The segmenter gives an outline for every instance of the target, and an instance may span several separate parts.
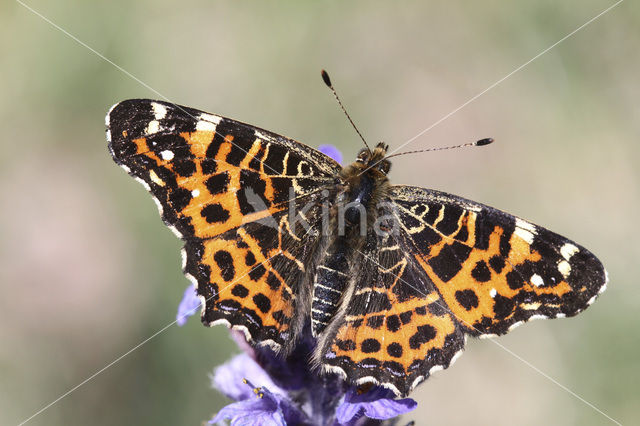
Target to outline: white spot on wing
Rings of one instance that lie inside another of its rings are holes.
[[[142,185],[143,185],[146,190],[148,191],[152,190],[151,189],[148,183],[142,179],[136,176],[134,176],[134,179]],[[126,171],[129,172],[129,170]]]
[[[520,305],[522,309],[527,310],[537,310],[539,307],[540,309],[541,303],[539,302],[536,302],[532,303],[523,303]]]
[[[578,247],[570,243],[566,243],[561,247],[560,251],[565,260],[569,261],[572,256],[579,251]]]
[[[341,368],[336,366],[326,365],[324,365],[323,368],[325,371],[331,373],[336,374],[343,378],[343,379],[347,379],[347,375],[345,371]]]
[[[170,225],[172,226],[168,226],[168,227],[173,233],[175,235],[179,238],[182,238],[182,234],[174,226]]]
[[[213,123],[217,125],[219,124],[222,118],[221,117],[206,113],[202,113],[201,115],[200,113],[199,119],[203,121],[207,121]]]
[[[497,294],[497,292],[495,288],[492,288],[490,291],[490,296],[494,299]]]
[[[534,225],[519,218],[516,218],[516,227],[514,233],[525,241],[529,244],[532,244],[534,240],[534,236],[536,233],[536,229]]]
[[[189,273],[185,273],[186,278],[193,284],[196,289],[198,288],[198,283],[195,277]],[[202,305],[203,306],[204,306],[205,300],[204,301],[204,296],[201,296],[203,300],[201,301]]]
[[[419,384],[425,380],[425,377],[423,376],[418,376],[413,382],[410,389],[412,390],[416,388]]]
[[[165,150],[161,152],[161,156],[163,160],[168,161],[172,160],[174,158],[174,154],[172,151],[168,150]]]
[[[154,170],[151,170],[149,173],[150,179],[155,183],[160,186],[165,186],[165,182],[156,174]]]
[[[524,323],[524,321],[518,321],[509,326],[508,331],[510,331],[516,328]]]
[[[265,141],[269,141],[272,139],[258,130],[255,130],[254,133],[257,138],[262,140]]]
[[[538,315],[533,315],[527,320],[530,321],[539,320],[543,319],[547,319],[548,317],[544,315],[536,314]]]
[[[193,198],[199,197],[200,193],[199,189],[195,189],[193,190],[192,190],[191,194]]]
[[[106,116],[105,117],[105,125],[108,127],[110,127],[110,115],[112,112],[120,103],[115,103],[117,104],[112,105],[109,110]]]
[[[154,102],[151,103],[151,104],[154,114],[155,119],[158,120],[164,119],[166,115],[167,111],[166,107],[158,103]]]
[[[436,365],[430,368],[429,373],[431,375],[436,372],[443,370],[445,368],[441,365]]]
[[[186,266],[187,258],[187,254],[185,248],[182,248],[181,251],[182,265],[182,269],[184,270]]]
[[[537,287],[541,286],[545,283],[544,282],[541,276],[537,274],[533,274],[531,277],[531,284],[532,284]]]
[[[454,355],[451,359],[449,363],[449,366],[453,365],[462,354],[463,353],[463,349],[461,349],[455,354]]]
[[[565,260],[562,260],[558,265],[558,270],[562,275],[565,279],[569,276],[571,271],[571,267],[569,263]]]
[[[196,130],[201,131],[211,131],[215,132],[217,126],[216,124],[209,121],[199,120],[196,125]]]
[[[158,121],[157,120],[153,120],[149,122],[145,131],[145,134],[148,135],[154,134],[158,132],[160,130],[160,126]]]
[[[483,334],[478,336],[481,339],[489,339],[494,338],[499,336],[496,334]]]
[[[158,209],[160,216],[164,215],[163,214],[163,207],[159,200],[154,196],[152,196],[152,198],[154,201]]]

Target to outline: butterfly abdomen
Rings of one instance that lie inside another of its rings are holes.
[[[349,280],[348,272],[348,257],[350,253],[348,242],[344,236],[336,238],[326,251],[322,261],[317,268],[313,288],[313,295],[311,311],[312,332],[314,336],[318,335],[327,327],[337,310]]]

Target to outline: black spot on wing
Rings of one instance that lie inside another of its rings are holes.
[[[256,305],[261,312],[266,313],[271,309],[271,302],[269,298],[263,294],[261,293],[257,293],[259,294],[254,295],[253,300]]]
[[[447,282],[455,276],[459,272],[462,267],[462,263],[467,259],[472,249],[472,248],[457,242],[453,242],[452,244],[448,244],[443,247],[437,256],[431,258],[428,262],[434,272],[443,282]]]
[[[221,275],[224,280],[228,282],[232,280],[235,276],[235,270],[232,256],[229,252],[222,250],[218,250],[214,255],[214,259],[220,270]]]
[[[283,165],[284,159],[288,151],[288,149],[282,146],[276,144],[270,143],[268,146],[268,155],[264,161],[265,165],[265,171],[269,174],[283,174],[284,170]],[[292,162],[295,157],[295,153],[290,152],[289,157]]]
[[[196,166],[193,160],[186,160],[178,159],[173,162],[173,168],[175,172],[179,175],[183,177],[190,177],[196,170]]]
[[[514,270],[507,273],[506,276],[507,283],[510,289],[516,290],[519,289],[523,287],[525,283],[522,277],[518,272]]]
[[[501,272],[505,265],[505,259],[500,256],[496,255],[489,259],[489,264],[494,271],[499,274]]]
[[[213,195],[214,195],[226,192],[228,190],[228,186],[230,179],[229,175],[227,171],[214,175],[210,177],[205,181],[205,185],[208,191]]]
[[[211,158],[207,158],[202,160],[201,161],[201,165],[202,173],[206,175],[210,175],[216,173],[217,169],[217,161]]]
[[[402,356],[403,353],[403,349],[401,345],[395,342],[390,344],[387,347],[387,352],[390,356],[398,358]]]
[[[466,290],[459,290],[455,292],[455,297],[459,304],[465,308],[466,310],[470,310],[478,307],[479,302],[478,298],[476,294],[473,290],[468,289]]]
[[[206,206],[201,210],[201,216],[205,218],[208,223],[223,223],[227,221],[230,217],[229,211],[217,203],[213,203]]]
[[[477,262],[474,268],[471,272],[472,277],[476,280],[480,282],[486,282],[491,280],[491,272],[488,267],[486,263],[482,260]]]
[[[244,286],[240,284],[238,284],[233,287],[231,292],[234,296],[242,298],[246,297],[249,293],[248,289]]]
[[[418,327],[416,333],[410,337],[409,341],[409,345],[411,349],[419,349],[422,344],[427,343],[436,337],[437,333],[436,329],[432,326],[427,324]]]
[[[396,332],[400,329],[401,325],[401,323],[400,319],[398,315],[390,315],[392,316],[387,317],[386,324],[387,329],[391,332]]]
[[[436,226],[437,230],[446,235],[449,235],[456,231],[458,227],[458,222],[460,218],[464,213],[464,210],[460,207],[453,205],[451,206],[447,206],[445,207],[443,216]]]
[[[369,338],[370,339],[366,339],[362,342],[361,347],[362,352],[367,353],[374,353],[380,351],[381,347],[380,343],[377,339]]]

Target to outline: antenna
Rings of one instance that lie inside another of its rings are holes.
[[[337,93],[332,84],[328,74],[325,70],[321,71],[322,78],[325,84],[329,87],[338,103],[342,110],[345,114],[353,127],[356,131],[359,136],[364,143],[367,149],[371,150],[369,146],[364,138],[354,123],[341,102],[339,97]]]
[[[384,159],[388,159],[394,157],[409,154],[425,152],[432,151],[437,151],[444,150],[461,148],[466,147],[483,146],[488,145],[494,142],[494,138],[485,138],[475,142],[458,145],[444,147],[430,148],[419,150],[409,151],[393,154],[385,157]]]

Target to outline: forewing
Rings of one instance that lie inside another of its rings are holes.
[[[158,205],[164,222],[186,242],[183,253],[185,274],[198,286],[198,292],[206,301],[202,319],[208,324],[225,322],[248,333],[247,337],[277,345],[288,339],[295,296],[300,275],[304,273],[304,261],[317,242],[317,232],[301,226],[292,230],[288,213],[291,206],[312,205],[307,211],[313,212],[321,190],[334,182],[341,167],[335,161],[311,148],[273,133],[226,118],[166,102],[134,99],[116,104],[105,118],[110,151],[115,161],[149,190]]]
[[[606,287],[607,275],[601,262],[585,248],[555,233],[494,208],[441,192],[408,186],[397,186],[392,188],[392,197],[397,207],[397,217],[407,242],[412,246],[413,257],[433,283],[449,310],[469,334],[476,335],[504,334],[516,326],[531,319],[573,316],[587,308]]]

